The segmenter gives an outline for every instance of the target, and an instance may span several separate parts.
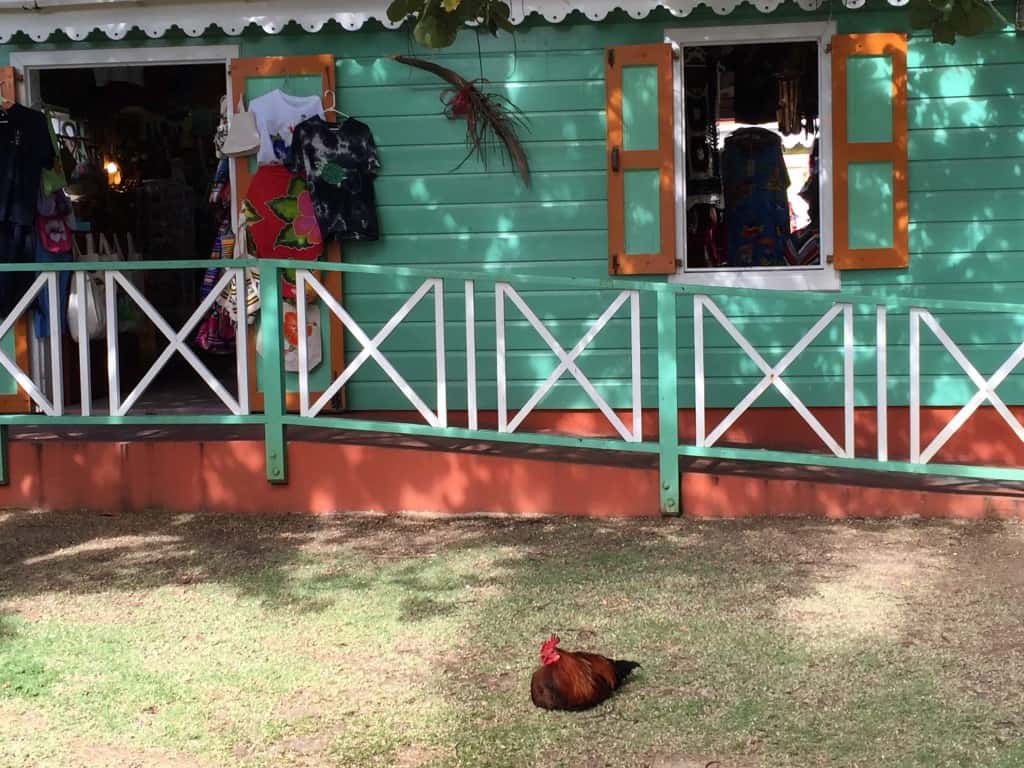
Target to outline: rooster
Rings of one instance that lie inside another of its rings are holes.
[[[534,672],[531,682],[531,699],[536,706],[544,709],[583,710],[593,707],[605,700],[625,681],[633,669],[641,665],[635,661],[613,660],[600,655],[583,652],[569,652],[557,648],[560,640],[555,634],[541,646],[540,657],[542,666]]]

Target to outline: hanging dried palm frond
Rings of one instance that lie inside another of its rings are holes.
[[[478,153],[486,168],[489,148],[500,141],[508,158],[526,186],[530,185],[530,173],[527,157],[516,133],[517,128],[530,129],[521,110],[505,96],[481,91],[477,86],[487,82],[484,78],[470,82],[452,70],[429,61],[404,55],[396,55],[393,59],[404,64],[431,72],[452,85],[453,89],[442,92],[442,101],[445,105],[445,115],[451,119],[465,117],[467,124],[467,143],[469,150],[467,158]]]

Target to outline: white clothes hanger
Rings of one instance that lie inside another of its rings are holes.
[[[324,113],[333,113],[345,118],[350,118],[351,116],[341,111],[336,108],[335,93],[329,89],[324,91],[323,99],[326,100],[330,95],[330,106],[324,106]]]

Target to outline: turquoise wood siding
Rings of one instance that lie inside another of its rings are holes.
[[[347,262],[386,265],[442,265],[590,277],[606,275],[603,51],[606,46],[660,41],[666,27],[827,19],[788,5],[767,16],[745,5],[726,18],[702,8],[683,20],[659,14],[639,23],[617,14],[604,23],[528,24],[514,38],[489,39],[463,35],[454,49],[430,57],[468,77],[485,77],[526,112],[533,130],[523,136],[533,171],[533,186],[526,190],[495,153],[490,171],[466,156],[464,122],[444,119],[438,97],[444,85],[430,74],[394,63],[389,57],[398,53],[421,55],[406,33],[373,28],[354,33],[337,30],[311,35],[296,30],[277,36],[249,35],[241,38],[243,56],[333,53],[337,58],[339,108],[371,124],[385,165],[377,184],[383,238],[378,243],[353,243],[343,250]],[[991,34],[943,47],[916,36],[909,46],[910,269],[843,273],[843,286],[888,295],[1016,301],[1024,295],[1024,39],[1012,34]],[[827,294],[800,300],[771,297],[722,302],[738,327],[771,363],[781,357],[831,304]],[[948,314],[939,319],[983,374],[990,374],[1024,337],[1024,318]],[[434,339],[431,302],[424,301],[381,347],[427,402],[432,403]],[[838,321],[788,369],[786,380],[809,405],[841,404],[840,325]],[[520,406],[554,368],[557,359],[512,306],[507,308],[511,408]],[[755,365],[708,319],[708,405],[734,405],[761,377]],[[624,313],[598,336],[580,366],[614,405],[625,406],[629,399],[628,326]],[[526,300],[568,350],[614,296],[556,291],[523,293]],[[373,335],[417,286],[352,275],[345,282],[346,305]],[[974,387],[926,330],[922,335],[922,402],[931,405],[961,404]],[[495,408],[494,285],[477,285],[479,403],[482,408]],[[446,302],[449,408],[465,407],[462,285],[450,285]],[[349,405],[356,409],[406,409],[409,405],[372,361],[356,376],[349,389]],[[866,406],[874,401],[873,307],[857,307],[857,402]],[[890,404],[907,404],[908,333],[905,315],[890,317]],[[835,12],[840,32],[902,30],[907,14],[875,2],[867,10]],[[684,403],[692,404],[692,314],[685,298],[680,301],[680,391]],[[643,305],[645,404],[655,403],[652,302]],[[542,406],[584,408],[592,404],[572,380],[564,377]],[[1024,383],[1011,379],[999,391],[1008,402],[1024,403]],[[781,405],[781,399],[769,393],[758,404]],[[350,359],[360,350],[350,337],[345,344]],[[0,64],[10,49],[0,48]]]

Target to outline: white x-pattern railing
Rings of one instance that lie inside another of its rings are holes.
[[[300,412],[302,416],[316,416],[323,408],[359,370],[371,358],[378,364],[406,398],[432,427],[447,427],[447,398],[444,325],[443,282],[439,279],[426,279],[372,338],[309,270],[297,270],[296,293],[298,297],[305,297],[307,287],[311,288],[332,314],[336,317],[363,348],[346,366],[341,375],[335,378],[314,404],[310,404],[308,339],[305,331],[307,310],[305,301],[300,298],[296,302],[298,333],[297,346],[300,398]],[[434,294],[434,318],[436,353],[436,411],[432,411],[383,353],[380,346],[431,290]]]
[[[512,286],[507,283],[497,283],[495,293],[497,368],[498,431],[511,432],[516,430],[559,380],[568,371],[621,437],[628,442],[642,441],[641,359],[639,293],[635,291],[621,291],[570,351],[566,351]],[[576,362],[587,347],[627,301],[629,302],[632,415],[632,429],[628,428],[581,370]],[[559,360],[558,365],[513,417],[509,421],[506,366],[505,302],[508,298],[541,337]]]
[[[249,411],[247,333],[238,333],[236,343],[238,398],[231,395],[219,380],[187,345],[188,338],[211,309],[219,294],[234,280],[239,287],[245,282],[240,269],[226,269],[210,293],[199,305],[180,329],[174,330],[133,283],[118,269],[104,271],[104,300],[110,409],[109,416],[127,416],[173,355],[179,353],[234,415],[247,415]],[[63,390],[64,382],[61,322],[65,310],[60,301],[57,271],[40,273],[21,299],[0,324],[0,338],[6,336],[43,290],[47,291],[48,326],[51,330],[49,348],[52,394],[49,398],[24,370],[0,348],[0,364],[15,380],[36,407],[48,416],[63,416],[65,412]],[[121,398],[121,364],[118,347],[118,287],[125,292],[168,341],[168,345],[127,397]],[[86,290],[87,272],[75,271],[73,277],[79,302],[76,323],[80,385],[80,410],[82,416],[93,416],[93,401],[91,389],[91,360],[88,318],[91,309],[92,293]]]
[[[696,439],[698,447],[711,447],[723,437],[726,433],[769,387],[775,387],[832,452],[838,457],[854,458],[854,360],[853,309],[851,304],[836,304],[827,310],[788,352],[772,367],[709,296],[698,295],[693,298],[694,332]],[[782,378],[783,374],[798,356],[841,314],[843,318],[844,442],[841,446]],[[705,310],[712,315],[763,374],[762,378],[710,433],[706,433],[706,422],[704,316]]]
[[[174,330],[160,313],[120,270],[105,271],[106,330],[108,353],[108,366],[110,413],[116,416],[126,415],[154,381],[156,377],[175,353],[180,354],[224,404],[234,416],[249,413],[247,334],[244,310],[239,324],[240,332],[236,334],[237,384],[238,398],[232,395],[187,344],[187,339],[213,308],[218,296],[234,281],[237,296],[245,297],[243,269],[225,269],[209,294],[203,299],[180,329]],[[124,290],[167,340],[168,344],[131,392],[122,401],[121,396],[117,317],[117,287]],[[84,383],[89,374],[87,350],[81,379]],[[86,336],[79,332],[80,346]]]
[[[1024,359],[1024,343],[1020,344],[987,380],[968,359],[929,311],[915,308],[910,311],[910,460],[915,463],[927,464],[979,407],[987,400],[1020,440],[1024,442],[1024,428],[996,391],[1012,372]],[[921,447],[920,327],[922,322],[928,327],[976,387],[976,393],[967,401],[925,448]]]
[[[0,364],[27,393],[31,401],[45,414],[51,416],[60,416],[64,414],[63,391],[63,380],[60,374],[61,369],[61,349],[59,343],[50,346],[51,367],[55,373],[53,385],[52,398],[48,398],[25,371],[0,348]],[[40,293],[45,289],[47,293],[48,303],[48,321],[50,329],[60,329],[61,306],[58,297],[58,274],[53,272],[39,274],[23,296],[0,324],[0,340],[6,336]]]
[[[854,304],[839,301],[827,309],[774,365],[754,347],[712,295],[692,295],[696,447],[709,449],[717,445],[764,393],[774,387],[836,458],[854,459]],[[523,296],[509,282],[495,281],[495,371],[498,432],[516,433],[567,373],[575,381],[624,442],[642,442],[641,290],[619,290],[571,348],[564,347]],[[309,349],[306,333],[299,332],[297,345],[300,412],[303,417],[315,417],[372,358],[431,428],[447,428],[449,401],[445,338],[445,282],[440,278],[426,278],[372,337],[310,270],[297,270],[297,295],[313,294],[362,347],[332,382],[311,403]],[[243,268],[226,268],[211,291],[180,328],[173,328],[121,269],[104,268],[107,362],[111,416],[129,415],[175,353],[180,355],[202,378],[231,414],[238,416],[250,414],[248,334],[237,333],[237,396],[230,393],[188,345],[188,339],[222,293],[233,281],[238,295],[245,295]],[[1024,342],[988,377],[982,375],[929,310],[913,306],[909,311],[909,461],[927,465],[983,404],[988,402],[1023,443],[1024,426],[996,391],[1024,360]],[[840,317],[843,329],[839,346],[843,360],[843,439],[834,436],[786,382],[785,376],[791,365]],[[923,323],[975,385],[976,392],[925,446],[921,437],[921,327]],[[708,430],[706,320],[709,314],[761,372],[761,378],[713,428]],[[434,408],[429,407],[382,350],[381,345],[428,295],[432,295],[435,348]],[[628,349],[622,351],[630,372],[630,424],[624,421],[581,369],[580,360],[594,339],[626,307],[630,326]],[[511,303],[557,357],[557,366],[515,411],[510,407],[506,310]],[[116,317],[119,291],[123,291],[167,340],[167,345],[136,386],[122,398]],[[0,366],[10,374],[44,415],[61,417],[65,413],[60,333],[53,333],[49,353],[53,375],[51,392],[45,393],[9,354],[0,349]],[[875,324],[877,407],[877,460],[888,461],[889,383],[887,376],[888,314],[884,305],[877,306]],[[465,375],[469,430],[479,430],[478,399],[476,287],[473,280],[464,280],[466,362]],[[45,292],[51,329],[60,328],[58,271],[41,271],[9,315],[0,324],[0,338],[9,334],[18,318]],[[90,352],[85,306],[77,315],[82,416],[91,416]],[[87,302],[86,272],[73,273],[77,295]],[[306,328],[307,303],[296,301],[299,329]]]

